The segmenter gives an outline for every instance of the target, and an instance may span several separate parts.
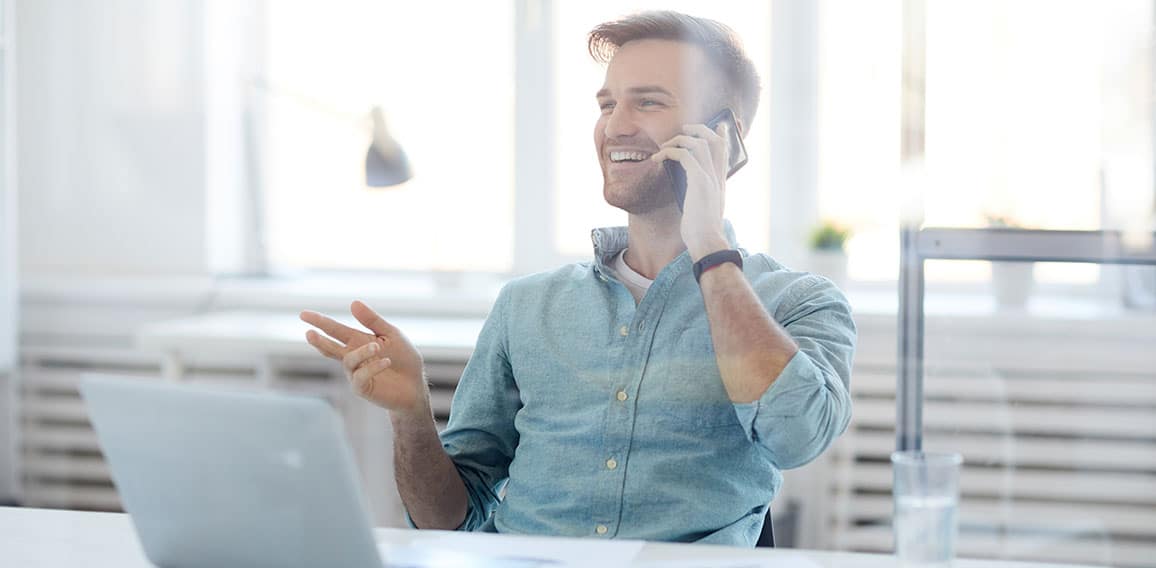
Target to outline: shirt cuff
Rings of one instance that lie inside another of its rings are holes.
[[[747,435],[753,442],[759,439],[755,421],[760,418],[797,416],[803,412],[805,403],[817,388],[822,388],[825,383],[821,372],[810,358],[804,351],[798,350],[771,385],[758,400],[747,403],[733,403],[739,421]]]

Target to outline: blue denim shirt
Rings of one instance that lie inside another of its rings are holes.
[[[627,231],[620,227],[593,231],[595,260],[517,279],[504,286],[486,322],[454,396],[450,419],[441,439],[465,483],[470,503],[462,529],[550,535],[708,542],[752,546],[759,536],[766,508],[781,487],[781,470],[801,466],[818,456],[847,426],[851,413],[849,378],[856,335],[847,299],[827,278],[788,270],[766,255],[745,255],[743,272],[770,314],[794,337],[800,349],[770,388],[755,403],[735,404],[728,399],[716,362],[704,302],[685,252],[662,270],[639,305],[607,266],[627,244]]]

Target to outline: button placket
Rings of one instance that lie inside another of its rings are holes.
[[[629,456],[630,438],[636,418],[635,405],[628,402],[635,396],[642,377],[642,371],[649,353],[638,352],[648,347],[648,332],[652,332],[658,316],[653,309],[645,308],[640,312],[636,312],[626,321],[617,321],[618,334],[623,340],[616,345],[616,357],[621,357],[621,369],[630,371],[630,376],[621,376],[626,381],[612,387],[611,413],[603,449],[606,453],[601,468],[605,475],[601,479],[592,511],[594,520],[604,520],[595,527],[595,534],[609,536],[616,525],[604,521],[622,514],[623,502],[623,480],[626,462]],[[630,337],[633,331],[639,333],[637,339]]]

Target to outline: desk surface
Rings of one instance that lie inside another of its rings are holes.
[[[126,568],[150,566],[139,547],[128,516],[124,514],[0,507],[0,565],[43,568],[85,566],[94,568],[111,567]],[[898,566],[897,560],[889,555],[815,551],[792,549],[747,549],[713,546],[664,543],[646,543],[634,561],[641,564],[669,561],[685,562],[699,559],[720,563],[749,560],[751,567],[779,565],[790,559],[795,564],[849,568],[877,568]],[[1049,566],[1075,568],[1071,565],[1058,565],[962,559],[955,562],[956,568],[1043,568]],[[419,532],[405,529],[376,529],[378,542],[400,545],[406,544]],[[505,538],[493,534],[494,539]]]

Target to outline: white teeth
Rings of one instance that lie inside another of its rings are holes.
[[[610,158],[612,162],[634,161],[642,161],[648,159],[650,155],[644,152],[630,151],[612,151],[610,154]]]

